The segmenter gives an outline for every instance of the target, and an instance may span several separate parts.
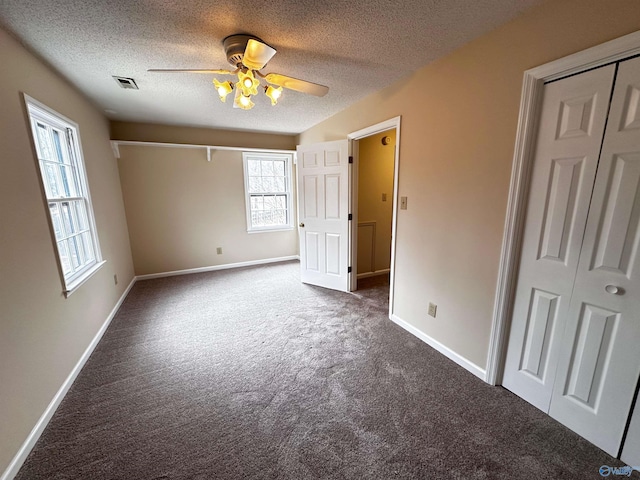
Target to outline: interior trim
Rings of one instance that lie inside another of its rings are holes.
[[[640,30],[630,34],[529,70],[525,71],[524,75],[512,170],[499,268],[486,372],[486,382],[495,385],[501,383],[508,338],[507,332],[510,322],[522,236],[532,158],[532,147],[535,140],[535,131],[540,101],[544,83],[579,73],[640,54]]]
[[[299,260],[298,256],[292,256],[260,260],[185,270],[137,276],[133,278],[111,311],[109,315],[51,401],[4,472],[0,475],[0,480],[11,480],[16,476],[33,448],[50,421],[58,407],[71,387],[78,375],[93,352],[135,283],[140,280],[216,270],[228,269],[233,268],[292,260]]]
[[[389,274],[390,273],[390,269],[384,269],[380,270],[377,270],[370,272],[356,274],[358,279],[367,278],[383,275]]]
[[[390,318],[394,315],[395,264],[397,243],[397,225],[399,190],[399,168],[400,152],[401,130],[401,115],[351,133],[346,136],[349,141],[350,154],[353,147],[353,141],[357,140],[395,128],[396,132],[394,167],[392,219],[392,236],[391,249],[390,272],[389,317]],[[350,240],[352,243],[349,247],[349,254],[351,258],[352,274],[350,281],[350,288],[357,283],[357,259],[354,253],[354,247],[357,243],[357,228],[358,224],[357,207],[357,184],[354,188],[354,179],[358,171],[358,157],[357,152],[354,152],[354,158],[353,169],[350,181],[351,188],[350,197],[350,208],[353,215],[353,220],[351,228],[351,236]]]
[[[134,277],[113,308],[107,318],[90,343],[41,416],[12,460],[5,471],[0,477],[0,480],[11,480],[16,476],[33,448],[50,421],[58,407],[71,387],[80,372],[98,344],[122,304],[138,278]]]
[[[203,267],[173,271],[162,272],[151,274],[138,275],[135,280],[142,280],[190,274],[229,269],[250,266],[281,262],[301,259],[297,254],[292,256],[288,256],[256,260]]]
[[[486,377],[486,371],[477,365],[463,357],[457,353],[415,327],[402,319],[396,315],[391,315],[390,319],[395,323],[445,356],[484,381]]]

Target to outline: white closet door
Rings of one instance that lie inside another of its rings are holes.
[[[574,284],[607,115],[615,69],[613,65],[547,84],[544,89],[529,195],[518,280],[503,382],[504,386],[545,412],[549,409],[565,321]]]
[[[640,256],[638,250],[640,238],[640,57],[620,63],[586,228],[573,295],[570,304],[549,414],[613,456],[617,456],[640,372]]]

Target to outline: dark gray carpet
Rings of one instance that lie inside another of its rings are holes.
[[[142,281],[136,284],[20,472],[17,479],[483,479],[599,479],[599,466],[621,464],[506,390],[487,385],[388,320],[388,284],[371,284],[353,295],[300,284],[296,261],[282,264]]]

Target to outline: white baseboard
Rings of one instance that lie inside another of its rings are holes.
[[[299,255],[295,255],[291,256],[273,258],[226,264],[204,267],[165,272],[150,274],[140,275],[136,277],[136,280],[142,280],[182,275],[228,269],[265,264],[281,262],[293,260],[299,260]]]
[[[403,320],[396,315],[390,315],[390,319],[404,329],[426,343],[433,348],[484,381],[486,381],[486,370],[476,365],[436,340],[426,334],[412,325]]]
[[[87,348],[46,409],[15,456],[0,477],[0,480],[11,480],[15,477],[46,427],[63,399],[104,334],[135,282],[142,279],[158,278],[162,277],[226,269],[294,260],[299,260],[299,256],[291,256],[259,260],[207,267],[138,276],[134,277]]]
[[[357,274],[357,279],[372,277],[381,275],[388,274],[390,273],[390,269],[382,269],[384,270],[379,270],[372,272],[361,273]]]
[[[136,281],[135,276],[130,283],[89,345],[50,403],[5,471],[0,477],[0,480],[11,480],[15,477],[46,427],[63,399],[104,334],[132,287]]]

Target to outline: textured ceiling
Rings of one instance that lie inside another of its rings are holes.
[[[367,95],[385,87],[469,41],[512,19],[542,0],[218,0],[0,0],[0,23],[76,85],[114,120],[289,133],[302,132]],[[331,89],[324,98],[286,90],[277,106],[272,107],[265,95],[260,95],[254,108],[248,111],[232,108],[232,101],[220,102],[211,82],[213,75],[147,73],[148,68],[229,68],[221,43],[223,38],[233,33],[251,33],[277,49],[277,53],[262,72],[274,72],[326,85]],[[112,75],[135,78],[140,90],[124,90],[112,79]]]

